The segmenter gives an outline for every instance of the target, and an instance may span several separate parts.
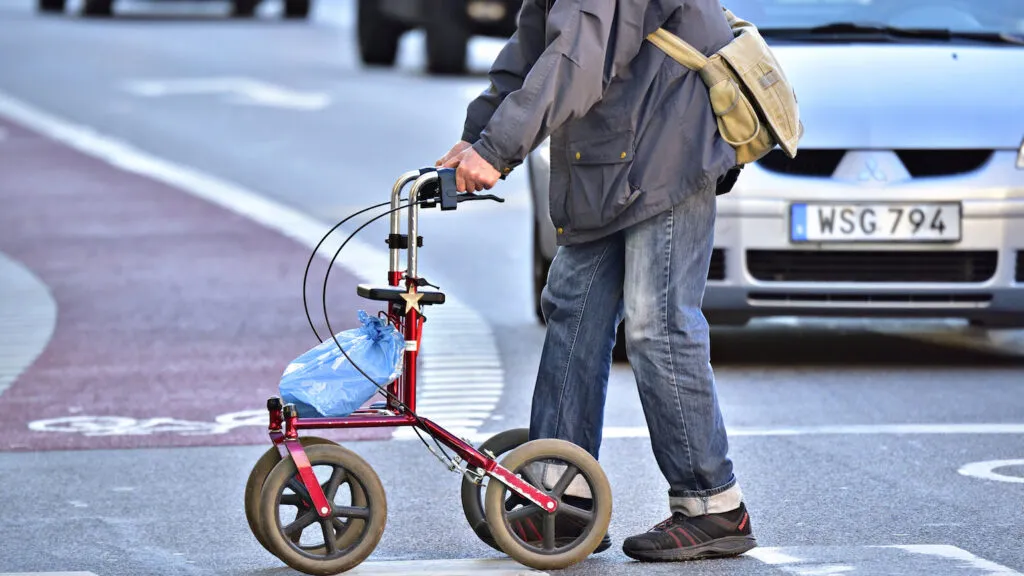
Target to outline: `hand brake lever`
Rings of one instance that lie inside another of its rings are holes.
[[[465,193],[457,195],[457,202],[476,200],[491,200],[503,203],[506,199],[492,194],[485,194]]]
[[[441,211],[455,210],[458,203],[470,200],[491,200],[499,202],[504,202],[504,198],[499,197],[492,194],[486,194],[480,195],[472,193],[458,193],[455,175],[455,169],[449,168],[442,168],[437,171],[438,177],[437,181],[440,204]]]

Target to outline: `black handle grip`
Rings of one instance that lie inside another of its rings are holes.
[[[492,194],[482,194],[466,193],[457,195],[458,202],[478,200],[491,200],[503,203],[506,199]]]

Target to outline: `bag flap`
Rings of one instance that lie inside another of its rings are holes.
[[[742,32],[729,44],[717,53],[726,61],[755,102],[754,104],[762,113],[780,146],[787,155],[794,158],[802,130],[796,97],[792,87],[779,64],[767,44],[753,26],[742,28]]]

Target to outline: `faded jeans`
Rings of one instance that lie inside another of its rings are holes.
[[[547,330],[533,398],[530,438],[560,438],[582,446],[597,459],[601,442],[607,386],[617,326],[624,319],[626,350],[635,377],[656,460],[669,485],[669,509],[691,516],[734,510],[743,498],[728,455],[728,440],[717,398],[710,358],[709,328],[701,308],[713,245],[716,199],[713,186],[690,196],[672,209],[611,236],[585,244],[559,247],[552,262],[541,302]]]

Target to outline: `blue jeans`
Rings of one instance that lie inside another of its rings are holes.
[[[636,381],[656,460],[669,485],[669,508],[691,516],[734,510],[743,498],[728,455],[728,441],[717,398],[710,358],[709,328],[701,308],[713,245],[716,199],[713,187],[691,195],[672,209],[611,236],[585,244],[559,247],[553,260],[541,299],[547,330],[533,398],[530,438],[559,438],[573,442],[599,457],[607,387],[617,326],[624,319],[626,349]]]

